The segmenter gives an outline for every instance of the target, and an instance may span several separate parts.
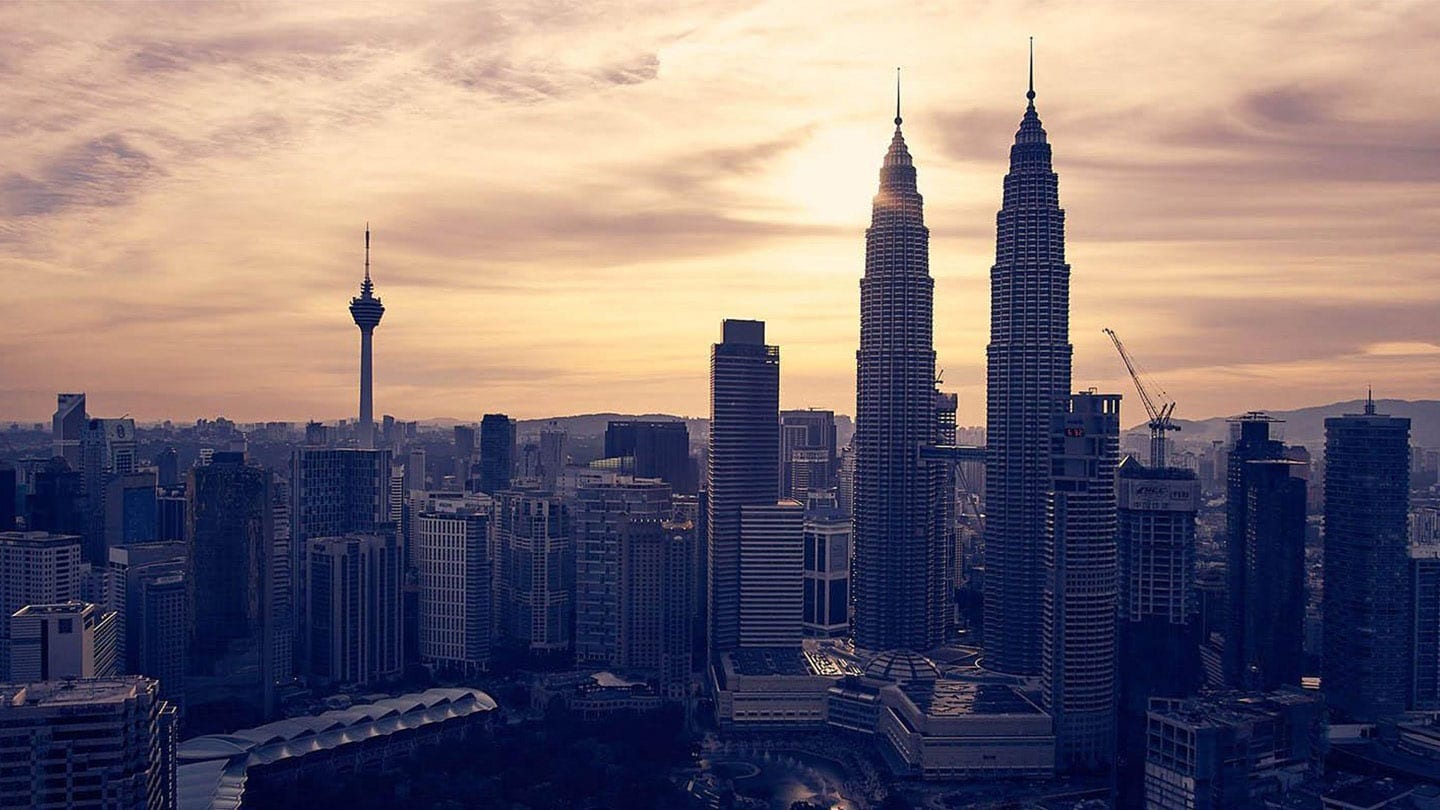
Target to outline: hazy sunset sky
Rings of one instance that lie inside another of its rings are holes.
[[[894,66],[903,65],[905,134],[919,171],[936,281],[936,346],[947,389],[960,392],[961,423],[982,423],[994,218],[1023,101],[1027,36],[1036,37],[1037,107],[1051,138],[1068,227],[1076,385],[1125,393],[1128,425],[1141,420],[1138,401],[1101,327],[1113,327],[1191,418],[1355,399],[1369,382],[1386,398],[1440,397],[1440,3],[801,3],[574,2],[427,4],[5,3],[0,9],[0,267],[6,303],[0,325],[0,417],[48,419],[57,391],[86,390],[91,414],[144,418],[333,419],[355,414],[358,335],[346,308],[361,279],[364,222],[374,228],[373,277],[388,310],[376,334],[376,411],[407,418],[552,415],[608,410],[706,415],[708,352],[723,317],[762,318],[782,354],[782,405],[853,411],[863,233],[892,124]]]

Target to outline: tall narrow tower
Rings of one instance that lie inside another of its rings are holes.
[[[991,340],[987,350],[987,399],[985,643],[986,665],[1005,672],[1036,675],[1041,669],[1042,610],[1045,570],[1042,553],[1046,535],[1046,503],[1051,484],[1050,421],[1067,409],[1070,388],[1072,348],[1068,336],[1070,266],[1065,262],[1064,212],[1058,205],[1058,177],[1052,170],[1051,149],[1034,105],[1033,44],[1028,101],[1010,156],[1010,170],[1004,180],[1003,205],[997,215],[996,259],[991,271]]]
[[[374,448],[373,405],[373,368],[372,349],[374,329],[378,326],[384,313],[384,307],[380,298],[373,296],[374,286],[370,276],[370,231],[367,224],[365,235],[365,274],[362,283],[360,296],[352,298],[349,309],[354,321],[361,331],[359,414],[359,435],[361,448],[370,449]]]
[[[933,350],[933,282],[928,269],[928,240],[915,169],[902,134],[897,81],[895,130],[880,172],[879,190],[873,201],[872,222],[866,234],[866,263],[861,288],[861,330],[857,361],[857,414],[855,439],[854,534],[855,643],[873,652],[894,649],[925,650],[942,642],[945,606],[943,552],[935,554],[942,540],[935,507],[943,472],[938,464],[921,461],[921,448],[935,442],[935,354]]]

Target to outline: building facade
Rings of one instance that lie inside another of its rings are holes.
[[[765,343],[765,324],[759,321],[725,320],[722,326],[722,341],[711,347],[711,418],[706,476],[708,543],[709,640],[712,651],[731,650],[741,644],[741,509],[745,506],[774,505],[779,487],[779,348]]]
[[[694,573],[693,533],[688,523],[681,525],[665,519],[623,516],[619,526],[619,613],[616,663],[626,674],[645,678],[656,686],[656,691],[667,697],[682,698],[688,694],[691,681]]]
[[[6,680],[12,683],[25,683],[54,680],[110,677],[117,674],[115,614],[95,604],[74,600],[66,603],[26,606],[11,617],[11,658]]]
[[[1410,419],[1377,414],[1373,401],[1367,401],[1364,413],[1326,419],[1324,491],[1324,564],[1322,681],[1328,704],[1352,720],[1371,722],[1405,712],[1409,700],[1413,639],[1412,594],[1398,584],[1409,580],[1410,559],[1407,526],[1410,476]]]
[[[671,514],[672,486],[659,480],[622,477],[613,482],[584,484],[577,489],[574,508],[576,584],[575,654],[578,662],[615,663],[619,652],[621,579],[620,575],[621,551],[620,525],[623,519],[662,518]]]
[[[493,496],[510,487],[515,463],[517,434],[515,422],[503,414],[484,414],[480,426],[480,468],[478,480],[475,486],[476,490]]]
[[[740,627],[739,643],[741,647],[798,646],[802,637],[803,600],[804,508],[798,501],[787,500],[768,505],[747,505],[741,507],[739,615]]]
[[[418,581],[418,650],[421,660],[449,670],[471,673],[487,670],[491,655],[494,564],[490,554],[489,537],[494,503],[485,495],[472,493],[453,497],[430,496],[419,502],[412,526],[413,557]]]
[[[40,531],[13,532],[0,532],[0,673],[8,672],[10,649],[10,617],[26,605],[63,603],[80,598],[81,561],[81,538],[76,535],[63,535]]]
[[[370,684],[399,677],[404,670],[402,616],[403,553],[393,534],[377,535],[354,534],[341,537],[318,538],[308,541],[308,644],[311,675],[321,684]]]
[[[506,490],[496,496],[493,534],[496,556],[499,562],[498,597],[501,633],[511,641],[535,653],[564,652],[572,642],[574,578],[573,542],[570,509],[557,497],[547,493]]]
[[[1070,268],[1065,259],[1065,212],[1059,207],[1058,178],[1052,167],[1052,150],[1035,108],[1032,80],[1028,103],[1010,153],[1010,170],[1004,180],[1003,204],[997,216],[996,258],[990,275],[991,307],[990,343],[987,348],[987,450],[985,476],[985,644],[987,667],[1018,674],[1038,674],[1042,657],[1042,611],[1045,571],[1042,559],[1046,535],[1047,493],[1051,490],[1050,427],[1053,418],[1064,411],[1070,394],[1072,348],[1068,336]]]
[[[835,638],[847,636],[850,630],[850,564],[852,548],[852,521],[837,509],[813,511],[806,514],[803,526],[803,592],[802,631],[806,637]]]

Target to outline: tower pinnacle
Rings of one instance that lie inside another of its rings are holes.
[[[1033,101],[1035,97],[1034,84],[1034,36],[1029,37],[1029,79],[1026,97],[1029,102],[1029,106],[1033,107]]]
[[[900,67],[896,67],[896,115],[894,122],[897,128],[902,124],[901,112],[900,73]]]

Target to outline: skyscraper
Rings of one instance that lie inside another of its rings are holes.
[[[10,618],[11,658],[6,680],[12,683],[24,683],[71,678],[102,678],[117,675],[116,646],[116,615],[101,606],[77,600],[62,603],[27,605]]]
[[[897,83],[895,130],[879,174],[879,189],[873,201],[871,226],[867,229],[865,271],[860,283],[861,340],[857,355],[857,395],[854,494],[854,543],[855,645],[868,650],[927,649],[943,641],[947,572],[932,562],[944,554],[936,504],[943,477],[941,464],[921,460],[921,448],[935,443],[935,354],[933,350],[933,279],[929,276],[928,239],[914,165],[902,134]]]
[[[838,462],[834,411],[807,408],[807,410],[787,410],[781,412],[781,497],[804,502],[810,489],[826,490],[835,487]]]
[[[374,448],[373,399],[373,363],[372,352],[373,332],[380,322],[385,310],[380,298],[373,296],[374,286],[370,276],[370,231],[367,223],[365,234],[365,274],[362,283],[360,296],[352,298],[349,308],[353,319],[361,333],[359,411],[359,442],[362,449]]]
[[[842,637],[849,633],[850,625],[850,566],[853,530],[851,520],[836,508],[807,512],[804,522],[804,571],[802,628],[805,635],[819,637]]]
[[[1409,580],[1410,561],[1407,528],[1410,462],[1410,419],[1377,414],[1373,400],[1368,400],[1363,413],[1326,419],[1324,494],[1324,564],[1322,681],[1328,704],[1355,721],[1370,722],[1402,713],[1407,707],[1411,675],[1412,595],[1402,584]]]
[[[501,632],[510,639],[536,653],[562,652],[571,645],[573,620],[574,566],[570,509],[557,497],[546,493],[507,490],[496,496],[493,536],[500,567],[498,580]]]
[[[1140,806],[1143,802],[1146,715],[1151,697],[1183,698],[1193,693],[1204,679],[1199,647],[1202,641],[1196,575],[1196,521],[1202,486],[1193,471],[1175,468],[1147,468],[1132,456],[1120,464],[1118,479],[1117,545],[1119,566],[1119,670],[1120,692],[1118,725],[1120,798],[1123,806]]]
[[[84,393],[58,393],[57,398],[57,408],[52,420],[53,456],[64,458],[71,469],[78,470],[81,464],[81,452],[80,447],[81,437],[89,418],[86,412],[86,398]]]
[[[87,421],[81,439],[81,468],[85,497],[85,527],[83,548],[86,561],[101,569],[107,564],[106,543],[107,486],[112,477],[128,475],[135,472],[137,465],[137,449],[134,421],[129,418],[93,418]],[[132,504],[137,515],[144,512],[141,504]],[[153,522],[153,490],[151,496]]]
[[[625,478],[611,483],[582,484],[577,491],[573,520],[575,528],[576,599],[575,652],[578,661],[615,664],[619,652],[621,523],[624,519],[661,518],[670,516],[672,491],[669,485],[658,480]]]
[[[1055,718],[1057,769],[1062,772],[1095,772],[1114,762],[1115,747],[1117,555],[1115,473],[1118,459],[1120,395],[1076,392],[1071,398],[1067,413],[1054,415],[1051,432],[1053,473],[1047,513],[1047,534],[1043,557],[1046,580],[1042,600],[1042,668],[1043,707]]]
[[[804,578],[804,506],[794,500],[783,500],[769,505],[745,505],[741,507],[739,615],[739,644],[743,647],[798,646],[802,637]]]
[[[462,495],[436,494],[417,500],[413,520],[413,558],[418,582],[418,654],[423,661],[466,674],[482,671],[489,666],[492,643],[493,566],[489,540],[494,502],[487,496],[471,493]]]
[[[368,684],[397,677],[403,673],[401,620],[403,567],[402,551],[392,533],[319,538],[308,541],[308,630],[309,672],[322,684]]]
[[[1291,474],[1296,463],[1284,458],[1285,445],[1270,435],[1271,418],[1259,413],[1249,413],[1232,424],[1237,434],[1227,460],[1227,586],[1226,633],[1223,664],[1226,683],[1245,689],[1271,690],[1283,685],[1298,685],[1301,674],[1305,596],[1304,545],[1305,511],[1305,482]]]
[[[619,526],[619,572],[618,623],[616,664],[626,673],[652,679],[660,693],[672,697],[683,697],[688,691],[692,656],[693,533],[689,524],[647,517],[632,518],[623,516]]]
[[[216,452],[210,464],[191,469],[187,486],[190,547],[185,575],[190,626],[190,671],[185,688],[192,721],[203,717],[216,728],[244,727],[266,719],[275,710],[274,648],[280,625],[276,618],[273,585],[275,574],[274,474],[247,462],[243,453]]]
[[[480,476],[476,489],[492,496],[510,487],[516,450],[516,426],[514,421],[504,414],[485,414],[482,418],[480,429]]]
[[[79,536],[54,534],[42,531],[0,532],[0,675],[8,668],[11,616],[26,605],[62,603],[79,598],[81,574],[81,540]]]
[[[605,436],[605,454],[606,458],[629,457],[634,458],[634,476],[642,478],[657,478],[666,482],[678,493],[692,494],[695,490],[689,453],[689,435],[686,423],[679,421],[626,421],[609,421]]]
[[[779,483],[779,347],[765,344],[764,322],[726,319],[722,325],[722,341],[711,347],[711,420],[707,466],[707,502],[710,647],[716,653],[733,649],[740,644],[741,507],[775,504]]]
[[[985,649],[987,666],[1006,672],[1035,675],[1041,668],[1041,609],[1044,578],[1042,551],[1046,534],[1046,502],[1051,476],[1049,430],[1053,415],[1063,412],[1070,392],[1072,348],[1068,336],[1070,266],[1065,261],[1064,211],[1059,207],[1058,178],[1052,168],[1050,144],[1034,107],[1033,54],[1029,100],[1010,153],[1010,170],[1004,181],[1003,205],[997,216],[996,260],[991,270],[991,334],[987,354],[987,408],[985,594]]]

